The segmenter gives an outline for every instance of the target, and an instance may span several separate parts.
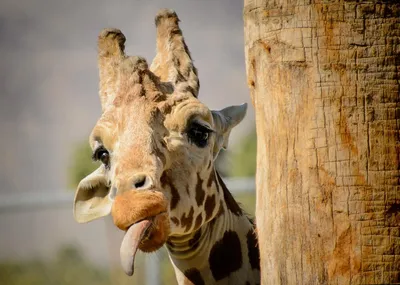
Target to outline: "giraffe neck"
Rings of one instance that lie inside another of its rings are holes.
[[[167,247],[169,255],[174,267],[177,278],[179,284],[188,284],[189,281],[196,285],[201,284],[216,284],[222,281],[226,284],[259,284],[260,280],[259,265],[259,253],[255,235],[254,225],[250,220],[242,211],[234,199],[217,173],[217,185],[223,192],[224,200],[218,213],[213,219],[203,225],[197,230],[191,233],[179,236],[171,237],[167,243]]]

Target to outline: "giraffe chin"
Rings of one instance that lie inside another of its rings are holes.
[[[152,221],[145,233],[142,240],[139,245],[139,249],[144,252],[152,252],[157,250],[163,246],[166,242],[170,233],[167,213],[162,213],[157,215],[151,219]]]
[[[139,249],[144,252],[151,252],[158,249],[166,242],[168,235],[166,224],[166,214],[164,213],[151,218],[142,220],[129,227],[122,241],[120,251],[121,264],[125,273],[129,276],[132,276],[134,272],[134,262],[137,249]]]

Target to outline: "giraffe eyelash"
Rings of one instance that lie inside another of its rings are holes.
[[[215,131],[209,127],[209,126],[196,121],[194,121],[189,125],[188,130],[189,130],[195,127],[196,127],[202,130],[203,131],[210,133],[214,133]]]

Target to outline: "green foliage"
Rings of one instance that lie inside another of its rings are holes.
[[[257,143],[257,139],[256,132],[254,129],[248,136],[244,138],[236,148],[233,153],[231,166],[229,176],[237,176],[248,177],[255,176],[256,170],[256,161]]]
[[[96,169],[99,165],[99,163],[93,161],[91,158],[92,151],[88,143],[86,141],[80,143],[76,145],[73,151],[71,158],[71,162],[68,173],[69,178],[68,185],[73,189],[75,189],[81,180]]]

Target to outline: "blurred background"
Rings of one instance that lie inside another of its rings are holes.
[[[254,215],[254,182],[256,149],[254,115],[246,82],[243,35],[242,0],[196,1],[160,1],[131,0],[115,1],[93,0],[1,0],[0,7],[0,145],[2,162],[0,166],[0,283],[9,285],[86,284],[176,284],[175,277],[165,250],[146,255],[140,254],[136,261],[135,276],[127,278],[119,265],[119,250],[122,234],[108,218],[81,225],[74,221],[72,215],[73,196],[77,182],[97,166],[91,160],[87,138],[101,111],[98,95],[98,75],[96,59],[96,40],[100,30],[106,27],[118,27],[127,37],[126,50],[128,54],[145,56],[150,63],[155,54],[155,35],[154,16],[160,8],[172,8],[178,13],[185,38],[197,66],[201,83],[199,98],[212,109],[220,109],[229,105],[249,102],[249,111],[245,120],[232,132],[229,149],[220,155],[216,165],[233,193],[250,215]]]

